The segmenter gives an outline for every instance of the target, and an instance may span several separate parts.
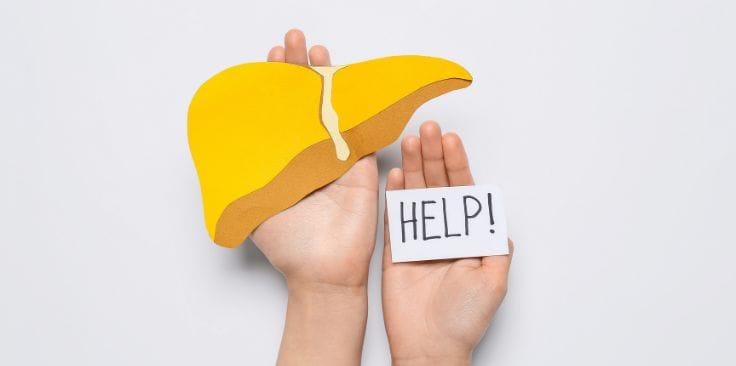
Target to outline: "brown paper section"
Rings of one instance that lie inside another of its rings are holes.
[[[453,90],[463,88],[469,85],[470,81],[462,79],[447,79],[433,83],[421,88],[370,118],[342,134],[351,150],[348,160],[340,161],[335,156],[335,148],[331,139],[323,140],[307,148],[296,156],[265,186],[237,199],[227,206],[218,220],[214,240],[217,244],[231,248],[239,246],[258,225],[273,215],[290,207],[314,191],[337,179],[349,169],[357,160],[390,144],[398,138],[414,111],[426,101]]]

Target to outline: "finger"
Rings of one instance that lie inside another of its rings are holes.
[[[285,36],[284,42],[285,46],[285,62],[290,63],[303,65],[307,65],[307,53],[305,36],[299,29],[291,29]]]
[[[418,188],[426,188],[423,170],[422,161],[422,156],[420,139],[416,136],[408,136],[403,139],[401,147],[402,149],[402,163],[405,186],[407,189]]]
[[[283,46],[275,46],[270,50],[268,54],[267,61],[272,62],[284,62],[285,60],[285,50]]]
[[[514,250],[514,244],[512,240],[508,238],[509,253],[508,255],[488,256],[482,258],[482,268],[489,277],[490,279],[489,283],[505,288],[512,258]]]
[[[435,121],[426,121],[420,128],[420,135],[422,158],[424,176],[427,187],[444,187],[448,186],[448,179],[445,166],[442,142],[442,136],[440,127]]]
[[[458,135],[454,133],[446,133],[442,139],[442,143],[444,154],[444,160],[450,186],[474,185],[474,181],[469,167],[468,160],[462,141]]]
[[[321,45],[317,45],[310,48],[309,53],[309,61],[312,66],[330,66],[331,64],[329,52],[327,48]]]
[[[375,152],[359,159],[351,168],[336,180],[332,183],[343,186],[360,188],[373,191],[378,191],[377,161]]]
[[[384,241],[383,264],[384,269],[392,265],[391,247],[387,212],[385,209],[384,214]],[[395,168],[388,173],[386,184],[386,189],[387,191],[404,189],[404,175],[401,169]]]

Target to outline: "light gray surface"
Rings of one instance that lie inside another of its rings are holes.
[[[199,83],[226,66],[261,59],[289,27],[303,27],[309,39],[329,45],[337,64],[396,54],[426,54],[454,59],[467,67],[476,78],[471,88],[441,97],[420,108],[405,131],[413,134],[422,120],[433,118],[464,136],[476,180],[505,187],[511,233],[517,244],[508,298],[475,355],[477,364],[512,365],[734,365],[736,218],[736,72],[736,4],[732,1],[606,1],[420,2],[372,1],[350,6],[337,0],[324,7],[308,1],[169,1],[5,1],[0,4],[0,172],[0,365],[237,365],[273,363],[278,348],[287,294],[280,276],[253,246],[228,251],[210,243],[204,228],[198,184],[186,142],[186,113],[189,100]],[[370,311],[363,358],[366,365],[386,364],[389,358],[380,305],[380,251],[383,239],[380,234],[370,276]],[[400,161],[396,143],[379,154],[382,176]]]

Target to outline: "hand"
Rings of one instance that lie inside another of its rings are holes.
[[[507,280],[511,256],[492,256],[488,257],[403,263],[392,263],[388,224],[384,218],[385,225],[382,287],[384,319],[394,364],[469,364],[472,356],[472,351],[482,337],[506,294]],[[420,129],[420,137],[412,136],[406,137],[402,142],[403,169],[396,168],[390,171],[387,179],[386,190],[467,185],[474,184],[462,142],[456,134],[448,133],[443,136],[439,126],[433,122],[425,122]],[[509,240],[510,250],[513,243]]]
[[[375,154],[361,159],[339,179],[307,196],[295,205],[263,222],[250,237],[272,264],[285,276],[289,294],[286,322],[278,359],[279,365],[355,365],[360,363],[367,312],[367,283],[369,263],[374,249],[377,215],[378,175]],[[285,37],[285,46],[276,46],[269,52],[268,61],[307,65],[308,60],[313,66],[330,66],[330,55],[324,46],[313,46],[307,55],[305,36],[298,30],[290,30]]]
[[[288,281],[293,283],[318,284],[353,287],[366,285],[369,261],[374,249],[377,213],[378,177],[376,159],[374,154],[361,159],[341,177],[332,183],[314,192],[292,207],[266,220],[252,234],[253,241],[277,269],[282,272]],[[268,56],[269,61],[307,65],[308,59],[312,66],[330,66],[330,55],[324,46],[315,46],[310,49],[308,57],[304,34],[298,30],[291,30],[285,36],[285,47],[277,46],[271,49]]]

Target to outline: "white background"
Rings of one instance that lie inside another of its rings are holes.
[[[204,228],[198,183],[186,141],[186,112],[190,98],[201,82],[226,66],[262,59],[290,26],[304,28],[309,40],[329,45],[336,63],[348,63],[394,54],[423,54],[450,58],[467,67],[476,79],[470,88],[437,98],[419,109],[405,131],[414,134],[421,120],[433,119],[464,137],[477,182],[498,184],[504,187],[511,234],[517,245],[508,297],[474,356],[477,364],[512,365],[735,365],[736,253],[736,99],[736,2],[697,0],[423,2],[367,1],[354,6],[342,1],[320,4],[313,1],[74,1],[1,1],[0,8],[0,365],[235,365],[270,364],[275,360],[284,319],[286,292],[282,279],[252,244],[232,251],[211,244]],[[370,276],[370,309],[363,359],[367,365],[388,364],[389,356],[380,307],[380,249],[383,241],[380,234]],[[382,176],[400,161],[396,143],[379,154]]]

